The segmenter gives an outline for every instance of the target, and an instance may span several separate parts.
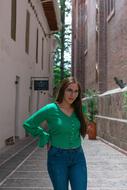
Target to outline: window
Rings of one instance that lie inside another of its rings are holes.
[[[87,2],[86,0],[85,7],[85,52],[84,50],[85,56],[88,50],[88,30],[87,17],[88,19],[87,12]]]
[[[98,0],[96,0],[96,62],[98,62],[98,58],[99,46],[99,9]]]
[[[11,38],[16,41],[16,0],[12,0],[11,3]]]
[[[95,80],[97,84],[99,80],[99,68],[98,65],[99,67],[98,63],[99,49],[99,4],[98,0],[96,0],[96,59],[95,74]]]
[[[36,63],[38,63],[38,38],[39,34],[38,29],[37,27],[36,40]]]
[[[42,52],[41,63],[41,67],[43,71],[43,62],[44,50],[44,38],[42,38]]]
[[[28,55],[29,52],[29,39],[30,25],[30,14],[28,10],[27,9],[26,18],[26,28],[25,41],[25,50]]]
[[[107,21],[109,22],[115,13],[115,1],[113,0],[108,0],[106,1],[107,5],[106,3],[107,9]]]
[[[98,64],[96,64],[95,69],[95,78],[97,84],[99,81],[99,71]]]

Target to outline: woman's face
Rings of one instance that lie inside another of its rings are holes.
[[[65,90],[64,95],[64,101],[69,104],[72,104],[75,100],[77,97],[79,93],[79,88],[77,83],[72,83],[69,85],[68,86]]]

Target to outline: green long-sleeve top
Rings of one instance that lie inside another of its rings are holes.
[[[32,115],[27,119],[24,121],[23,125],[27,132],[31,134],[34,137],[39,136],[39,140],[38,143],[39,147],[42,147],[49,142],[52,146],[63,148],[71,148],[78,147],[81,145],[80,128],[80,122],[75,113],[74,112],[69,116],[64,113],[56,103],[50,103],[43,107]],[[48,125],[48,132],[45,131],[40,125],[43,121],[47,121]],[[83,112],[86,112],[85,107],[83,107]]]

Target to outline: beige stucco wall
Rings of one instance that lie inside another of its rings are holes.
[[[39,92],[39,107],[46,104],[50,99],[49,94],[52,95],[52,67],[53,61],[52,56],[53,48],[53,40],[51,35],[50,39],[48,35],[45,37],[43,32],[37,21],[34,12],[30,6],[27,0],[21,0],[17,1],[17,9],[16,42],[11,37],[11,0],[0,0],[0,148],[5,147],[5,139],[6,139],[12,136],[15,137],[16,134],[19,138],[23,138],[25,134],[24,130],[22,127],[22,122],[30,113],[28,110],[29,102],[29,97],[32,93],[31,109],[31,113],[36,111],[37,107],[37,92],[30,89],[30,81],[31,77],[47,77],[49,80],[49,91],[43,92]],[[33,0],[32,2],[34,5],[38,15],[39,19],[43,26],[46,33],[48,34],[50,33],[49,29],[40,1]],[[25,40],[26,10],[28,9],[30,13],[30,35],[29,54],[25,54]],[[16,76],[20,77],[18,85],[19,89],[17,115],[17,125],[15,130],[15,117],[16,95],[16,86],[15,82],[16,80]],[[35,63],[36,51],[36,34],[37,26],[39,31],[38,57],[38,64]],[[42,36],[44,39],[44,59],[43,71],[41,68]]]

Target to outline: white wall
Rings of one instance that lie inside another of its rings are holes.
[[[20,76],[19,85],[18,107],[17,116],[17,124],[16,129],[17,133],[16,136],[19,136],[19,138],[23,138],[25,134],[22,125],[23,120],[30,114],[28,110],[30,92],[30,81],[31,77],[49,77],[50,81],[49,80],[50,92],[47,91],[45,94],[40,92],[39,107],[46,104],[49,100],[49,94],[52,94],[52,90],[50,82],[52,81],[52,57],[49,57],[51,54],[53,46],[52,45],[52,39],[47,36],[45,37],[44,33],[39,25],[36,17],[33,10],[27,0],[17,0],[17,9],[16,42],[11,37],[11,0],[0,0],[0,148],[5,147],[5,139],[6,139],[12,136],[15,137],[15,111],[16,91],[16,86],[15,82],[16,80],[16,76]],[[47,23],[40,1],[33,0],[32,2],[35,7],[36,11],[45,31],[48,35],[49,31],[50,33]],[[26,54],[25,49],[26,13],[27,8],[30,13],[30,35],[29,54]],[[31,112],[36,111],[37,97],[37,92],[32,90],[32,99]],[[38,64],[36,64],[36,34],[37,26],[39,31],[39,37],[38,60]],[[44,37],[44,70],[41,69],[41,57],[42,37]]]

